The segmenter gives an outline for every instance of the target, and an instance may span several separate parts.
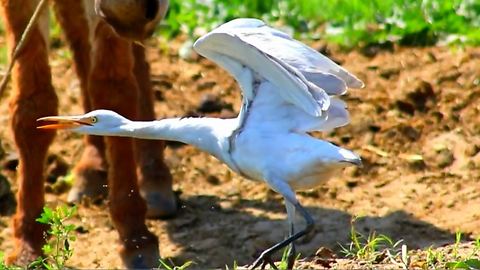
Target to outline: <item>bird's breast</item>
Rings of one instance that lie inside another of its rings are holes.
[[[263,168],[264,168],[265,159],[263,156],[262,151],[257,151],[260,149],[255,149],[255,147],[251,147],[243,144],[241,139],[237,138],[234,142],[235,144],[232,152],[231,153],[231,159],[236,171],[243,176],[248,179],[256,181],[262,181],[264,176]]]
[[[295,175],[288,179],[289,185],[295,190],[303,190],[315,188],[322,184],[325,181],[329,179],[333,176],[341,172],[341,169],[346,166],[339,164],[318,164],[309,168],[308,167],[299,172]]]

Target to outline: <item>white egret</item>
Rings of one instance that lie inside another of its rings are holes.
[[[66,129],[85,134],[180,141],[197,147],[211,154],[228,165],[232,170],[251,180],[262,181],[284,197],[290,228],[289,237],[263,252],[251,267],[269,264],[276,269],[271,259],[271,254],[290,244],[292,248],[289,257],[289,266],[293,267],[295,252],[293,242],[313,228],[314,220],[298,201],[295,195],[294,190],[314,188],[347,165],[361,165],[361,158],[352,152],[311,136],[307,132],[328,130],[345,125],[350,121],[345,104],[337,97],[345,93],[347,88],[361,88],[364,84],[353,75],[323,55],[280,31],[273,29],[258,19],[236,19],[221,26],[197,40],[193,46],[196,51],[224,68],[235,77],[243,93],[242,107],[238,117],[233,119],[201,118],[174,118],[147,122],[129,120],[114,112],[106,110],[96,110],[80,116],[59,116],[45,117],[38,120],[57,122],[38,127],[48,129]],[[298,232],[294,230],[295,211],[299,211],[306,221],[306,228]]]

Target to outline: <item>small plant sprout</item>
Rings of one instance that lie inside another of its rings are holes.
[[[169,262],[164,261],[166,260],[161,259],[159,260],[160,266],[159,264],[159,269],[168,270],[184,270],[190,267],[190,266],[195,263],[192,261],[188,261],[184,263],[184,264],[180,266],[176,266],[172,261],[171,259],[168,259]]]
[[[69,244],[77,239],[73,234],[75,229],[75,225],[66,223],[69,219],[73,217],[77,211],[77,207],[58,206],[54,210],[48,207],[43,207],[43,212],[40,217],[36,219],[37,222],[49,225],[49,229],[47,232],[48,237],[50,237],[46,244],[42,247],[45,257],[40,257],[30,264],[28,268],[43,269],[59,269],[65,269],[66,262],[70,259],[73,254],[73,250]]]
[[[238,269],[238,265],[236,260],[234,260],[233,265],[231,270],[236,270]],[[227,265],[225,265],[225,270],[230,270],[229,266]]]
[[[398,249],[403,240],[395,242],[389,237],[383,234],[378,235],[374,232],[372,232],[366,237],[357,231],[354,224],[357,218],[353,218],[351,222],[351,241],[347,248],[341,245],[342,252],[348,257],[364,261],[370,264],[374,263],[378,263],[384,260],[386,257],[398,264],[397,258],[402,261],[401,266],[403,269],[408,262],[407,248],[402,246],[402,250]],[[398,258],[401,253],[402,258]]]
[[[429,247],[426,252],[426,265],[428,269],[437,269],[439,264],[443,264],[445,261],[445,256],[442,252],[438,251],[436,251],[431,247]]]
[[[397,265],[402,269],[408,269],[410,264],[410,257],[408,253],[408,248],[406,244],[402,244],[401,247],[400,254],[397,252],[392,251],[392,249],[386,249],[385,251],[388,258],[391,262],[392,264]],[[398,246],[404,240],[400,240],[394,244],[394,247]],[[397,261],[399,258],[400,262]]]
[[[458,231],[457,231],[455,235],[455,242],[453,246],[452,254],[454,259],[457,259],[458,257],[458,251],[459,245],[461,242],[462,236],[462,232]]]
[[[445,262],[445,267],[449,269],[464,269],[469,270],[480,269],[480,260],[478,257],[478,252],[480,249],[480,238],[473,243],[474,247],[471,253],[465,257],[462,257],[459,253],[459,245],[461,241],[462,236],[462,232],[457,232],[454,246],[452,251],[453,261]]]
[[[280,262],[278,266],[278,270],[287,270],[288,268],[288,259],[291,247],[289,246],[287,246],[284,250],[282,254],[282,257]],[[296,256],[295,261],[297,261],[301,255],[299,252]]]
[[[288,259],[291,247],[289,246],[287,246],[283,251],[281,260],[280,261],[276,266],[278,270],[285,270],[289,269],[288,264]],[[234,261],[231,270],[245,269],[242,267],[239,268],[237,263],[238,262]],[[299,259],[301,255],[300,253],[296,255],[295,261]],[[230,267],[227,265],[225,265],[225,270],[230,270]]]

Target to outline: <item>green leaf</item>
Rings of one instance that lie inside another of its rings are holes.
[[[470,266],[471,269],[480,269],[480,259],[470,259],[465,261],[464,262],[469,266]]]
[[[53,248],[50,244],[46,243],[48,244],[43,245],[42,249],[45,254],[47,254],[47,255],[52,253]]]
[[[53,218],[54,214],[52,209],[46,206],[43,208],[43,212],[47,218],[51,218],[49,219]]]
[[[173,270],[173,268],[164,261],[165,260],[159,259],[159,263],[161,264],[161,267],[158,268],[162,269],[162,267],[167,270]]]
[[[36,269],[41,268],[44,264],[45,259],[41,257],[37,257],[35,260],[28,265],[28,269]]]
[[[40,217],[35,220],[38,222],[44,224],[49,224],[51,220],[52,214],[52,210],[50,208],[46,207],[44,207],[43,210],[43,212]]]
[[[64,228],[65,231],[70,232],[75,230],[76,226],[72,224],[68,224],[70,225],[65,225]]]
[[[54,267],[47,263],[43,262],[43,266],[48,270],[53,270],[54,268]]]
[[[477,259],[470,259],[470,260],[454,262],[448,262],[446,263],[446,267],[450,269],[464,269],[469,270],[480,269],[480,261]]]

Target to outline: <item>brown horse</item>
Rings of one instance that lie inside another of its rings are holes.
[[[132,41],[142,40],[151,34],[155,25],[165,14],[168,4],[166,0],[53,0],[53,7],[73,53],[76,71],[80,81],[84,111],[100,108],[110,109],[132,118],[146,120],[154,119],[153,100],[149,77],[149,66],[145,59],[144,48]],[[69,195],[69,200],[77,200],[84,195],[95,196],[102,187],[102,182],[108,182],[110,214],[120,238],[120,254],[126,267],[139,268],[157,266],[159,254],[157,237],[149,232],[145,224],[145,216],[158,217],[172,215],[177,209],[171,186],[171,176],[163,160],[163,142],[134,140],[123,138],[86,136],[85,149],[79,163],[74,168],[76,183]],[[34,220],[40,215],[44,202],[44,167],[48,148],[54,137],[54,133],[36,130],[36,118],[57,114],[58,100],[52,85],[51,71],[48,62],[48,10],[44,9],[18,57],[12,73],[12,93],[10,103],[11,126],[19,156],[17,208],[13,221],[13,231],[16,244],[15,250],[9,257],[9,262],[24,265],[41,254],[41,248],[44,242],[44,227]],[[10,51],[16,46],[39,0],[0,0],[1,12],[6,26],[7,40]]]

